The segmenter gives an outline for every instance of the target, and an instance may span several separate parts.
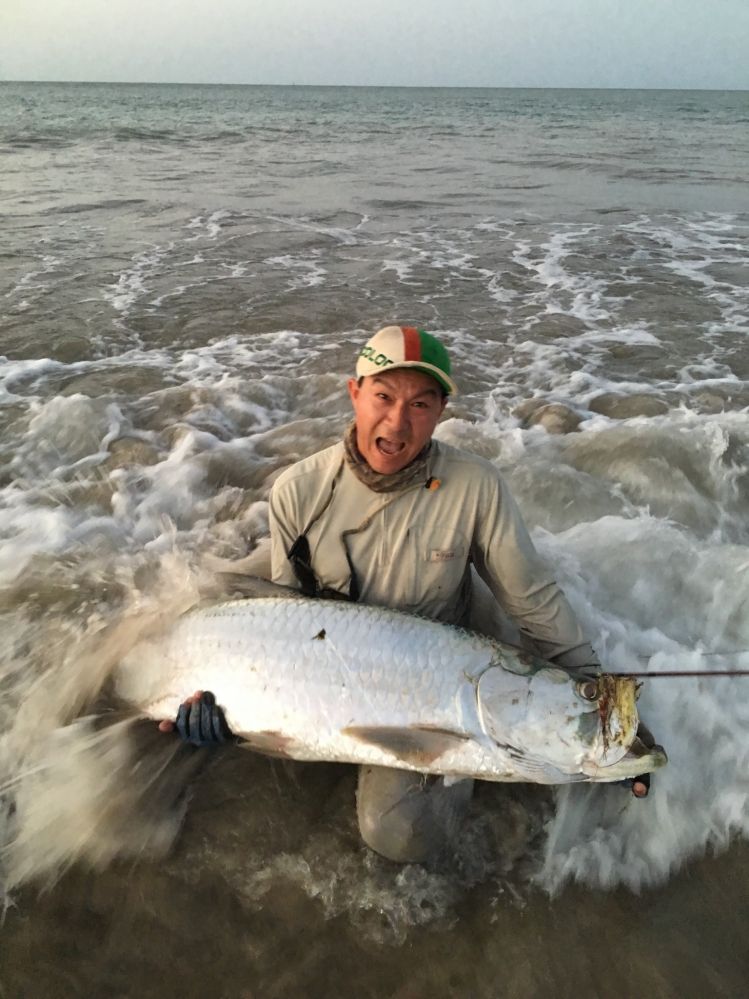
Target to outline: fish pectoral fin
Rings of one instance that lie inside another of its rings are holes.
[[[395,727],[371,726],[350,726],[343,729],[341,733],[359,741],[374,745],[396,757],[400,760],[415,766],[428,766],[445,753],[460,746],[470,737],[462,733],[436,727],[423,726]]]

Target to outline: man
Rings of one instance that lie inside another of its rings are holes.
[[[490,462],[431,438],[449,397],[457,393],[446,348],[432,335],[413,327],[388,326],[376,333],[359,353],[355,376],[347,383],[355,417],[341,442],[290,467],[276,480],[270,498],[272,579],[311,596],[348,599],[399,609],[456,625],[469,625],[475,580],[471,569],[487,584],[498,605],[513,619],[523,638],[541,655],[569,671],[598,663],[562,593],[537,554],[500,472]],[[468,779],[455,783],[389,768],[363,766],[359,772],[357,811],[362,838],[376,851],[396,861],[423,861],[443,850],[457,830],[469,804],[473,782]],[[632,784],[636,796],[647,794],[646,781]],[[201,705],[200,698],[190,698],[185,711]],[[216,720],[216,707],[209,701],[208,709]]]

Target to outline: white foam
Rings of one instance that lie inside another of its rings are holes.
[[[588,415],[577,434],[555,438],[540,427],[523,429],[511,408],[528,396],[562,402],[579,413],[601,392],[657,394],[746,385],[719,341],[746,320],[746,288],[715,275],[747,262],[741,227],[728,216],[688,222],[643,219],[623,228],[632,240],[620,262],[597,262],[611,230],[603,226],[560,226],[485,220],[469,230],[416,230],[377,240],[367,236],[363,219],[351,230],[277,218],[284,228],[326,236],[314,251],[280,253],[263,261],[291,291],[338,280],[336,253],[354,243],[375,257],[372,275],[390,269],[406,285],[418,276],[425,298],[469,280],[476,296],[478,327],[438,329],[460,369],[476,372],[480,387],[467,386],[437,436],[479,452],[505,469],[537,540],[607,665],[625,670],[644,657],[650,670],[718,663],[700,653],[749,646],[747,630],[746,483],[749,414],[741,412],[704,415],[675,407],[660,417],[620,420]],[[115,565],[122,590],[136,601],[135,571],[177,552],[242,556],[267,529],[267,486],[279,467],[329,442],[348,415],[343,382],[365,330],[310,336],[306,330],[273,330],[218,338],[187,349],[172,345],[137,348],[67,365],[52,360],[0,361],[0,402],[15,407],[0,498],[0,582],[13,600],[21,580],[38,562],[80,590],[79,607],[87,614],[86,578]],[[664,681],[646,683],[641,704],[647,720],[672,757],[646,803],[630,801],[625,790],[600,788],[562,792],[540,879],[552,891],[572,877],[600,886],[652,884],[707,847],[747,833],[746,713],[731,681]],[[167,242],[136,254],[107,292],[119,318],[139,303],[155,310],[169,297],[201,285],[173,280],[178,266],[213,268],[212,281],[246,277],[248,261],[214,259],[229,212],[196,215],[178,252]],[[717,304],[721,319],[697,330],[676,370],[654,372],[643,362],[612,370],[610,347],[671,348],[661,315],[649,313],[638,319],[622,312],[623,295],[608,295],[610,282],[637,284],[634,267]],[[83,395],[56,396],[61,379],[138,369],[160,372],[165,387],[109,406]],[[364,896],[325,890],[324,878],[346,872],[333,857],[318,877],[303,854],[288,852],[268,863],[272,876],[289,878],[336,913],[365,907]],[[372,904],[413,922],[412,901],[441,898],[441,881],[407,884],[399,895],[377,876],[371,883],[357,866],[355,873]],[[128,435],[148,447],[148,463],[110,466],[109,445]],[[50,645],[49,658],[64,664],[72,690],[90,690],[60,643]],[[247,896],[262,901],[262,870],[245,870]],[[34,644],[35,631],[19,626],[18,648]],[[554,315],[575,318],[554,335]],[[79,760],[72,733],[59,742]],[[191,238],[202,239],[199,253],[182,253]],[[21,664],[31,676],[37,664],[21,655]]]
[[[398,280],[404,283],[408,283],[412,275],[414,263],[408,261],[384,258],[380,269],[384,272],[391,271],[395,272]]]
[[[662,881],[686,861],[711,847],[724,848],[736,834],[749,835],[749,779],[741,762],[749,759],[749,700],[744,695],[746,680],[713,678],[645,680],[639,707],[644,719],[670,754],[669,766],[654,775],[651,796],[646,802],[635,801],[621,788],[573,788],[559,792],[559,807],[550,833],[540,880],[548,890],[557,890],[569,877],[600,889],[623,883],[636,890]],[[547,543],[545,551],[572,554],[586,574],[570,573],[564,557],[551,556],[577,611],[592,633],[600,635],[602,660],[623,671],[710,670],[741,667],[742,656],[712,657],[695,648],[697,636],[708,649],[749,648],[749,630],[742,609],[749,595],[744,548],[698,541],[649,517],[634,521],[609,518],[597,525],[585,525]]]
[[[301,257],[289,254],[266,258],[265,263],[275,267],[280,267],[291,272],[294,276],[290,280],[288,286],[290,290],[319,286],[324,283],[328,271],[318,263],[319,251],[312,250],[309,257]]]
[[[702,217],[698,219],[674,219],[671,225],[654,223],[648,216],[624,226],[625,230],[656,244],[665,250],[666,256],[661,262],[664,269],[696,286],[697,290],[720,308],[722,315],[720,322],[703,324],[703,330],[713,336],[732,331],[746,331],[749,327],[749,286],[746,282],[734,283],[725,279],[718,280],[705,271],[713,264],[728,265],[740,273],[745,270],[749,256],[749,226],[732,215],[724,214],[712,218]],[[652,255],[643,251],[644,261],[650,261]]]
[[[174,250],[176,244],[171,242],[165,246],[154,246],[133,257],[133,265],[120,273],[116,282],[107,286],[108,290],[103,290],[103,297],[122,318],[126,317],[138,300],[149,294],[148,281],[157,275],[165,258]]]
[[[46,358],[23,360],[13,360],[3,356],[0,360],[0,403],[5,404],[22,400],[26,393],[13,391],[29,385],[38,385],[45,375],[61,370],[64,366],[59,362]]]
[[[595,323],[610,319],[610,310],[603,305],[606,283],[602,278],[594,279],[588,274],[577,274],[565,269],[563,262],[567,254],[573,251],[577,242],[595,232],[597,227],[590,226],[558,233],[536,249],[527,241],[519,241],[513,256],[514,262],[530,272],[534,280],[542,285],[546,311],[574,316],[586,323]]]
[[[26,294],[30,291],[44,291],[49,287],[48,283],[41,279],[56,272],[62,264],[61,258],[51,254],[43,254],[41,259],[39,268],[28,272],[20,279],[16,286],[6,293],[5,298],[11,298],[20,293]]]
[[[491,275],[487,288],[492,299],[499,304],[507,304],[511,303],[518,298],[519,293],[513,289],[505,287],[502,282],[502,273]]]
[[[185,226],[186,229],[199,230],[195,236],[189,237],[187,241],[190,242],[201,239],[215,240],[220,234],[223,228],[222,222],[231,217],[231,213],[227,210],[223,209],[219,209],[205,216],[199,215],[192,218]]]
[[[248,266],[246,262],[238,262],[230,265],[221,265],[229,269],[229,278],[239,278],[245,276],[248,272]]]
[[[12,503],[0,512],[0,535],[4,539],[0,551],[0,586],[11,586],[21,575],[32,558],[40,554],[53,555],[60,553],[68,546],[74,526],[80,520],[80,516],[65,508],[47,508],[29,505],[22,502]]]

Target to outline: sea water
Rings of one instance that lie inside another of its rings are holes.
[[[234,748],[198,754],[116,714],[106,682],[118,658],[147,628],[161,627],[199,600],[235,592],[264,551],[269,487],[282,468],[338,439],[350,415],[345,388],[359,347],[379,326],[398,321],[434,330],[450,348],[459,389],[436,436],[485,456],[506,474],[541,553],[553,569],[605,665],[620,671],[749,669],[749,276],[749,94],[709,92],[464,90],[0,84],[0,415],[1,815],[6,912],[0,990],[12,996],[395,996],[740,995],[749,971],[744,933],[749,817],[749,679],[712,677],[644,680],[640,711],[671,757],[644,803],[613,787],[480,786],[456,855],[430,868],[392,865],[363,848],[355,824],[353,767],[278,763]]]

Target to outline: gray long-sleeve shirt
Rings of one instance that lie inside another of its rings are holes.
[[[345,463],[341,443],[302,460],[285,471],[274,484],[270,499],[271,552],[273,581],[290,586],[299,586],[287,554],[297,537],[306,532],[310,547],[312,567],[321,585],[348,594],[352,565],[356,573],[361,602],[399,609],[453,624],[467,624],[471,601],[471,564],[488,586],[499,604],[543,656],[569,669],[597,662],[563,593],[536,552],[515,503],[499,471],[490,462],[433,439],[425,479],[396,493],[375,493],[360,481]],[[432,479],[432,489],[425,487],[426,478]]]

